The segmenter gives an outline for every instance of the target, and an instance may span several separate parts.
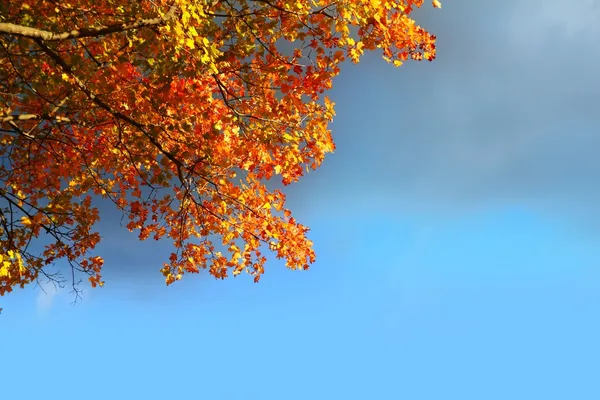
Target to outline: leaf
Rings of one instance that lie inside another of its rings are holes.
[[[187,9],[184,9],[183,13],[182,14],[182,23],[185,25],[187,25],[189,21],[191,16]]]

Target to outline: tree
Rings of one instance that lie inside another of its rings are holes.
[[[286,207],[283,192],[266,188],[265,182],[277,175],[285,186],[298,180],[306,169],[317,168],[327,153],[335,149],[328,126],[334,115],[334,104],[325,95],[345,58],[357,63],[365,50],[381,49],[385,60],[399,67],[406,60],[435,59],[435,37],[416,25],[409,15],[423,0],[93,0],[7,0],[0,5],[0,295],[48,275],[47,268],[59,260],[67,261],[73,271],[84,272],[93,286],[102,285],[102,258],[92,253],[100,238],[93,226],[100,218],[94,199],[109,198],[128,220],[127,228],[138,233],[139,239],[171,239],[175,249],[162,269],[167,284],[206,267],[217,279],[247,271],[259,281],[266,258],[261,252],[268,248],[291,269],[307,269],[316,258],[305,227],[296,221]],[[37,241],[43,245],[35,252],[29,244]]]

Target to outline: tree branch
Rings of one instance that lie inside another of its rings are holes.
[[[70,122],[69,118],[57,116],[52,116],[48,114],[44,114],[40,115],[36,114],[13,114],[15,115],[0,116],[0,122],[4,123],[7,122],[17,121],[36,120],[55,120],[59,122]]]
[[[34,40],[46,54],[58,64],[61,68],[73,81],[80,90],[95,104],[109,113],[115,118],[133,126],[143,133],[146,138],[166,157],[177,166],[179,176],[182,180],[181,170],[185,165],[171,153],[165,149],[157,139],[148,131],[146,126],[119,111],[115,110],[107,103],[98,97],[82,80],[75,76],[71,67],[53,50],[46,45],[43,40],[36,38]]]
[[[132,22],[126,22],[104,26],[76,29],[69,32],[65,32],[57,33],[30,27],[9,23],[0,23],[0,34],[5,34],[49,41],[57,41],[78,38],[103,36],[109,34],[148,27],[164,25],[168,21],[176,16],[177,7],[174,4],[165,15],[148,19],[142,19]]]

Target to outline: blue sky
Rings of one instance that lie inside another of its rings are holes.
[[[118,227],[118,216],[105,216],[104,225],[107,285],[101,290],[85,290],[82,301],[73,308],[69,293],[23,289],[1,299],[0,338],[4,344],[0,375],[5,398],[105,399],[109,398],[246,399],[596,399],[600,398],[600,327],[597,310],[600,305],[600,193],[599,187],[600,100],[600,2],[595,0],[561,1],[510,0],[506,1],[457,0],[444,2],[444,9],[419,11],[420,23],[438,35],[438,59],[433,63],[413,63],[396,70],[374,55],[365,58],[360,65],[345,68],[330,95],[337,104],[337,117],[332,127],[339,150],[317,171],[289,190],[289,202],[298,219],[310,226],[319,259],[310,272],[288,272],[278,261],[270,262],[260,285],[243,278],[217,282],[204,273],[165,288],[158,270],[169,244],[141,243]]]

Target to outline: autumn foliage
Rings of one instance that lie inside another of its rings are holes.
[[[280,190],[268,190],[264,182],[276,176],[286,185],[298,180],[307,169],[316,169],[334,145],[328,126],[334,115],[334,103],[325,96],[344,59],[358,62],[364,51],[380,49],[386,61],[398,66],[406,60],[432,60],[435,56],[435,37],[418,26],[409,15],[423,0],[5,0],[0,5],[0,295],[41,278],[51,264],[62,262],[87,275],[92,286],[101,285],[102,258],[92,252],[102,237],[93,229],[100,216],[94,200],[104,196],[125,216],[126,227],[142,239],[172,240],[173,252],[161,270],[168,283],[205,268],[218,279],[248,271],[257,282],[264,270],[265,251],[271,251],[291,269],[306,269],[316,259],[305,227],[296,221],[285,207],[285,196]]]

